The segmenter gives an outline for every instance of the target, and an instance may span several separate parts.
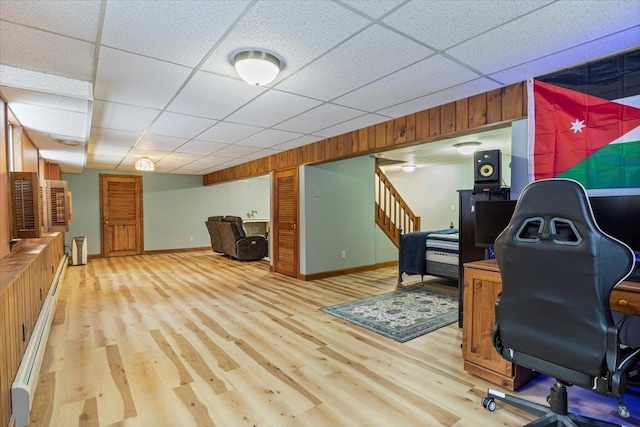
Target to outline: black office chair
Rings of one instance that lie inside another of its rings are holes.
[[[481,404],[491,411],[495,410],[497,399],[541,417],[527,426],[608,426],[615,425],[568,412],[566,385],[576,385],[619,400],[618,411],[623,418],[631,415],[621,399],[640,361],[640,348],[630,348],[620,344],[619,333],[613,320],[609,302],[611,289],[631,273],[635,255],[627,245],[603,233],[597,226],[584,188],[576,180],[550,179],[531,183],[523,190],[509,224],[495,241],[495,253],[502,277],[502,291],[496,306],[496,320],[493,333],[493,344],[504,359],[557,379],[548,398],[549,407],[490,390]]]

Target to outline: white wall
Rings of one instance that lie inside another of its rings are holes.
[[[144,250],[174,249],[210,246],[210,239],[204,223],[209,216],[222,215],[234,215],[246,218],[251,209],[259,211],[255,218],[270,218],[270,180],[269,175],[203,187],[201,176],[154,173],[143,173],[143,184]],[[65,235],[66,245],[70,247],[72,236],[87,236],[87,248],[89,254],[99,254],[101,250],[100,234],[99,173],[114,174],[118,172],[86,169],[83,174],[63,174],[63,179],[68,182],[68,189],[72,192],[73,204],[73,223]]]
[[[397,250],[391,241],[380,231],[375,223],[374,212],[374,159],[368,156],[360,157],[314,166],[306,166],[302,168],[300,176],[300,200],[301,212],[300,231],[301,253],[300,273],[307,275],[369,265],[397,259]],[[342,251],[346,252],[346,257],[342,258]]]
[[[415,214],[421,217],[421,230],[426,231],[449,228],[451,223],[458,228],[459,203],[457,190],[466,189],[472,189],[474,184],[473,173],[473,156],[469,156],[468,160],[464,163],[448,165],[430,165],[416,168],[413,172],[405,172],[401,170],[389,170],[384,172]],[[511,157],[503,153],[501,161],[502,177],[506,186],[511,184],[511,171],[510,167]]]

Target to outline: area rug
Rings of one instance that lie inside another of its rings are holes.
[[[450,324],[458,320],[458,301],[456,296],[420,287],[412,287],[376,296],[322,308],[322,311],[382,335],[400,342],[405,342]]]

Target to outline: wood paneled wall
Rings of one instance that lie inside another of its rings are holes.
[[[0,269],[2,273],[0,280],[0,427],[8,426],[11,418],[11,407],[10,390],[33,329],[60,262],[64,254],[64,242],[62,233],[53,233],[47,237],[25,240],[24,244],[0,260]]]
[[[58,164],[47,162],[49,161],[44,161],[44,167],[43,165],[44,172],[41,176],[43,175],[45,180],[62,180],[62,175],[60,167]]]
[[[203,186],[252,176],[263,175],[275,170],[307,164],[321,163],[345,158],[370,154],[396,148],[431,142],[487,127],[527,117],[527,105],[526,82],[516,84],[484,93],[361,129],[252,161],[203,176]]]
[[[7,142],[7,104],[0,98],[0,190],[0,259],[9,254],[10,250],[10,239],[11,219],[9,205],[10,198],[9,185],[8,159],[7,156],[8,149]]]

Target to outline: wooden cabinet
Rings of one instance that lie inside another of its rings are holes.
[[[535,374],[531,371],[514,364],[503,359],[494,348],[492,339],[493,327],[495,319],[495,304],[498,295],[502,289],[501,277],[498,266],[495,260],[482,260],[464,264],[464,310],[465,314],[463,325],[463,357],[465,370],[485,379],[513,390],[517,389],[531,379]],[[640,315],[640,282],[623,281],[614,288],[610,296],[610,306],[612,310],[621,313],[633,315]]]
[[[11,413],[11,387],[26,349],[47,294],[49,291],[57,270],[64,258],[64,239],[62,233],[54,233],[40,238],[28,239],[22,245],[0,260],[0,331],[0,390],[0,426],[10,425]]]
[[[483,260],[464,264],[464,287],[463,349],[464,369],[473,374],[512,390],[515,390],[531,379],[535,374],[531,370],[523,368],[505,360],[494,348],[492,340],[492,333],[495,317],[494,307],[498,296],[502,289],[501,277],[495,260]]]
[[[510,188],[504,188],[498,193],[476,193],[472,190],[458,190],[459,196],[459,280],[458,285],[459,308],[459,327],[463,327],[464,293],[464,264],[468,262],[486,259],[485,248],[476,247],[475,242],[475,205],[476,201],[497,200],[509,200],[510,192]]]

